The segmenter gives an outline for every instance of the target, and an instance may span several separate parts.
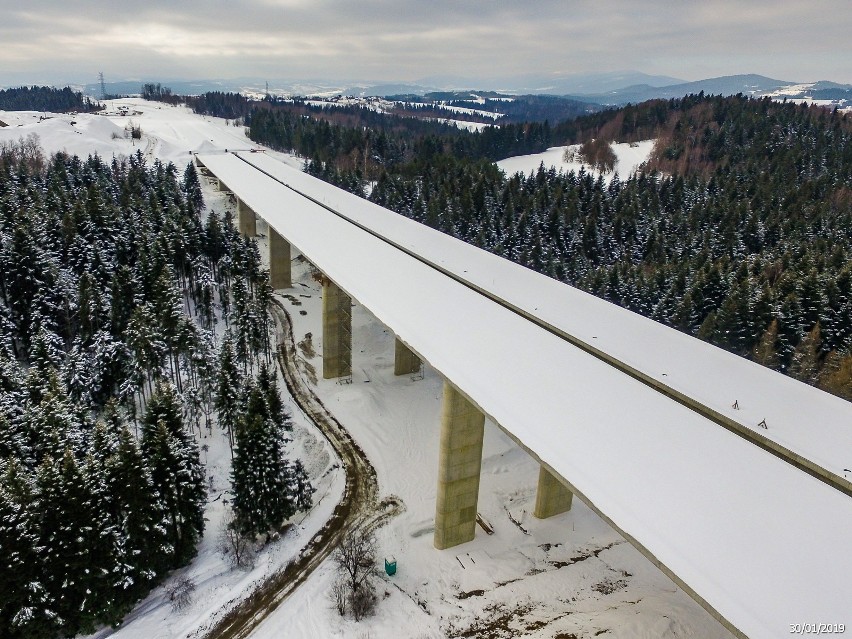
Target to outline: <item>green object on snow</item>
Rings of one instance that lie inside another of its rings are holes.
[[[390,576],[396,574],[397,564],[395,557],[390,556],[385,558],[385,568],[386,574]]]

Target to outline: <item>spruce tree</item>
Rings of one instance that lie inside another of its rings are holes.
[[[150,471],[134,438],[127,428],[123,428],[119,434],[117,448],[105,464],[105,481],[111,500],[110,518],[118,531],[119,545],[116,549],[116,569],[112,572],[113,586],[117,591],[126,593],[124,601],[129,604],[144,595],[157,576],[166,570],[171,563],[163,560],[173,553],[164,524],[165,513],[160,504]]]
[[[37,610],[43,603],[43,586],[40,580],[42,576],[37,555],[38,535],[33,522],[31,488],[22,468],[12,457],[4,469],[0,459],[0,628],[6,629],[3,635],[13,639],[34,636],[47,631],[45,620],[37,615]]]
[[[194,163],[190,162],[184,171],[181,185],[188,201],[192,204],[194,211],[198,212],[202,210],[204,206],[203,196],[199,179]]]
[[[172,566],[184,565],[194,554],[196,544],[204,529],[203,512],[206,496],[203,468],[201,464],[197,444],[184,427],[179,399],[173,387],[167,383],[159,383],[148,404],[147,410],[142,422],[142,449],[146,464],[150,469],[154,486],[164,510],[169,542],[173,549]]]
[[[268,408],[269,416],[278,427],[286,431],[292,431],[292,424],[290,421],[290,415],[281,398],[276,376],[275,369],[264,363],[260,368],[257,379],[257,384],[258,388],[263,395]]]
[[[230,332],[226,331],[220,349],[219,356],[215,406],[219,424],[228,434],[230,450],[233,457],[234,451],[234,433],[237,422],[242,384],[242,375],[237,364],[237,358]]]
[[[54,624],[55,630],[73,634],[82,631],[91,631],[98,614],[98,602],[89,594],[97,588],[97,582],[104,567],[99,556],[92,557],[91,549],[99,547],[98,534],[94,524],[97,514],[93,509],[93,496],[78,464],[70,450],[66,451],[59,461],[47,456],[38,470],[33,510],[38,513],[39,551],[46,597],[46,607],[37,613]]]
[[[286,519],[293,515],[295,510],[290,490],[291,470],[283,455],[282,429],[270,418],[265,398],[257,385],[250,389],[246,410],[238,424],[232,471],[233,506],[236,522],[242,534],[262,534],[278,527]]]
[[[290,474],[290,484],[288,492],[295,512],[306,512],[313,506],[313,494],[316,490],[310,482],[309,477],[300,459],[296,459],[292,466],[292,470]]]

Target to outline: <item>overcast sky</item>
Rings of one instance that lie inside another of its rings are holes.
[[[852,0],[436,0],[82,0],[0,0],[0,85],[35,83],[94,82],[101,70],[109,81],[132,79],[203,79],[244,77],[384,82],[411,81],[434,75],[491,78],[530,73],[563,74],[634,70],[692,80],[739,73],[757,73],[780,79],[796,81],[831,80],[852,84]]]

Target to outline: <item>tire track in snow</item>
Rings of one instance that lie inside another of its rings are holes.
[[[287,388],[297,405],[320,430],[340,459],[345,472],[345,486],[343,495],[326,524],[311,539],[290,562],[254,589],[243,596],[242,600],[205,631],[195,634],[206,639],[240,639],[246,637],[303,583],[333,551],[348,531],[362,525],[370,529],[376,529],[404,510],[404,505],[398,497],[390,496],[378,501],[378,484],[375,470],[364,452],[342,425],[329,411],[301,377],[298,365],[298,354],[289,314],[277,298],[272,309],[278,329],[278,360]]]

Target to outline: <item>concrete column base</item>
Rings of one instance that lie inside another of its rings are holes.
[[[292,287],[291,276],[291,251],[290,244],[270,226],[268,226],[268,242],[270,273],[270,284],[274,290],[288,288]]]
[[[257,235],[256,226],[256,221],[255,212],[250,208],[241,200],[237,198],[238,216],[238,229],[240,233],[249,237],[253,237]]]
[[[323,299],[322,303],[323,313],[323,379],[330,379],[351,376],[352,369],[351,364],[352,342],[351,329],[351,298],[341,289],[325,277],[323,287]]]
[[[545,519],[569,511],[572,505],[573,493],[567,488],[543,466],[541,466],[539,476],[534,514],[536,518]]]
[[[394,374],[398,376],[418,372],[421,366],[421,361],[418,356],[414,353],[403,343],[399,339],[395,339],[395,351]]]
[[[484,427],[484,415],[446,380],[443,393],[442,415],[434,541],[434,546],[438,549],[448,548],[473,540],[475,534]]]

